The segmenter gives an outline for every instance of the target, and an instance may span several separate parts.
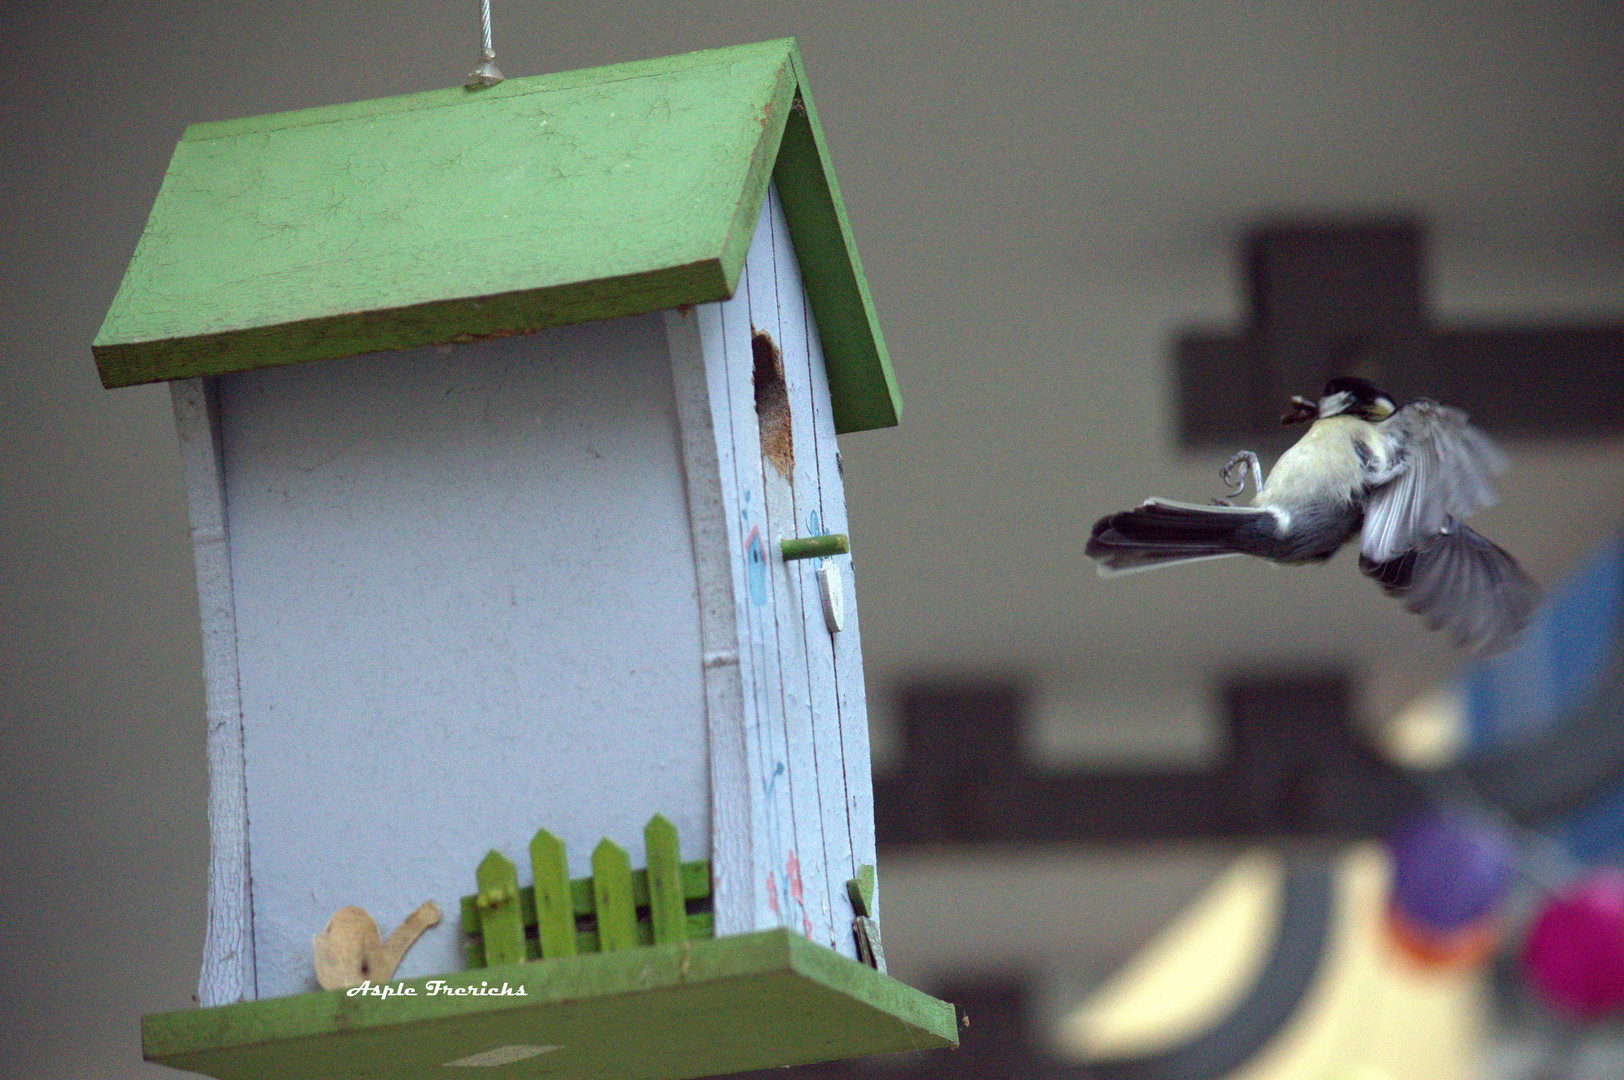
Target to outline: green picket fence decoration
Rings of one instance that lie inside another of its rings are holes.
[[[600,951],[611,952],[635,947],[637,942],[635,910],[631,895],[631,870],[627,852],[606,838],[595,849],[592,857],[594,906],[597,914]]]
[[[709,862],[681,862],[676,829],[664,816],[654,815],[644,831],[648,868],[632,870],[627,852],[606,839],[594,850],[592,877],[569,880],[564,844],[545,828],[537,831],[529,846],[534,885],[518,887],[514,865],[494,850],[482,861],[476,874],[480,892],[462,899],[462,925],[469,968],[526,960],[547,959],[714,937]]]
[[[519,892],[515,865],[497,852],[492,850],[481,862],[475,874],[480,890],[474,899],[486,957],[490,964],[519,962],[525,958],[525,934],[520,915]]]
[[[551,958],[576,955],[576,922],[568,875],[565,848],[561,840],[545,829],[539,829],[529,845],[534,881],[533,897],[536,914],[537,939],[542,957]]]
[[[650,921],[654,940],[665,943],[686,941],[686,910],[681,884],[677,833],[674,825],[661,815],[655,815],[648,823],[644,831],[648,884]]]

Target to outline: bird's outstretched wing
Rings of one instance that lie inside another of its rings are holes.
[[[1451,517],[1446,519],[1438,531],[1422,539],[1407,552],[1379,563],[1361,555],[1360,569],[1380,583],[1386,592],[1402,600],[1410,611],[1420,614],[1431,630],[1444,630],[1461,646],[1477,653],[1491,653],[1504,647],[1531,621],[1542,591],[1507,552]]]
[[[1422,399],[1404,407],[1382,424],[1392,431],[1394,445],[1406,448],[1404,455],[1387,463],[1394,476],[1369,493],[1361,536],[1361,557],[1380,564],[1400,556],[1441,531],[1449,519],[1463,519],[1497,501],[1491,479],[1507,467],[1504,457],[1483,432],[1470,425],[1462,411]]]
[[[1491,478],[1506,468],[1505,458],[1487,437],[1469,423],[1463,411],[1419,400],[1401,410],[1385,423],[1393,429],[1395,445],[1407,448],[1407,457],[1390,462],[1395,477],[1370,492],[1361,534],[1360,568],[1435,630],[1447,631],[1459,644],[1476,652],[1492,652],[1504,646],[1529,623],[1540,597],[1540,589],[1509,554],[1459,521],[1497,501]]]

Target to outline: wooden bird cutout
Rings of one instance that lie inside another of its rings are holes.
[[[390,978],[407,950],[424,931],[440,922],[441,912],[434,902],[428,901],[414,911],[382,942],[374,919],[363,909],[354,905],[343,907],[334,914],[325,929],[313,937],[314,964],[317,980],[321,987],[328,990],[354,987],[368,981],[382,982]]]

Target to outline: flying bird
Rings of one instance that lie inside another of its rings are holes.
[[[1284,564],[1322,562],[1357,536],[1360,569],[1425,620],[1431,629],[1447,631],[1460,646],[1482,654],[1504,648],[1530,622],[1541,591],[1511,555],[1464,524],[1463,519],[1496,501],[1491,479],[1506,467],[1504,456],[1459,410],[1421,398],[1399,408],[1391,397],[1362,378],[1333,377],[1317,401],[1295,396],[1282,423],[1312,422],[1301,438],[1281,455],[1265,481],[1255,453],[1242,450],[1220,472],[1231,496],[1206,505],[1153,498],[1134,509],[1100,518],[1085,548],[1104,577],[1178,563],[1248,554]],[[1249,506],[1231,502],[1245,490],[1248,471],[1256,492]]]

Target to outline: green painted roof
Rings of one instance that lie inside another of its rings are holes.
[[[722,299],[735,289],[770,178],[777,184],[825,350],[838,431],[896,424],[900,401],[797,51],[787,39],[586,70],[189,127],[177,147],[143,235],[92,350],[108,387],[511,334]]]

